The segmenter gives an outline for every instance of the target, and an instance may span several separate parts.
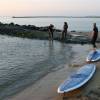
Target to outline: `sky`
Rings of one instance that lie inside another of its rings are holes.
[[[96,16],[100,16],[100,0],[0,0],[0,16],[93,16],[91,15]]]

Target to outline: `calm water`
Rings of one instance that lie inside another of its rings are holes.
[[[18,18],[4,17],[0,17],[0,21],[6,23],[14,22],[14,23],[22,25],[26,24],[27,26],[29,24],[39,26],[47,26],[51,23],[52,24],[54,24],[55,28],[62,29],[63,25],[63,22],[67,21],[69,26],[69,31],[73,30],[80,31],[85,31],[85,32],[93,30],[92,29],[92,25],[95,21],[97,24],[99,29],[100,25],[100,18]]]
[[[55,41],[52,43],[48,41],[40,40],[34,40],[24,39],[13,37],[1,36],[0,34],[0,100],[1,100],[5,97],[17,92],[27,86],[34,83],[46,75],[50,72],[57,70],[63,67],[66,63],[70,62],[70,57],[71,59],[72,53],[71,46],[67,44],[63,44]],[[68,52],[69,51],[71,52]]]

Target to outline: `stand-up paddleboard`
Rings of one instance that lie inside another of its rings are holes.
[[[86,59],[86,61],[96,61],[100,60],[100,50],[95,50],[97,51],[91,51],[88,55]]]
[[[61,93],[65,93],[76,89],[82,86],[91,79],[91,78],[95,72],[96,68],[97,67],[93,64],[89,64],[85,65],[78,70],[77,71],[77,72],[72,75],[66,80],[58,87],[58,91],[56,92]]]

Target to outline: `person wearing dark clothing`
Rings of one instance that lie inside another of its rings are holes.
[[[50,24],[49,28],[48,26],[49,35],[49,39],[52,40],[53,40],[53,36],[54,28],[53,30],[54,26],[55,25]]]
[[[93,26],[93,33],[91,42],[93,46],[94,50],[96,48],[96,44],[95,43],[97,39],[98,35],[98,26],[97,28],[96,23],[94,23]]]
[[[67,34],[68,26],[67,22],[64,22],[64,24],[62,34],[62,39],[66,38]]]

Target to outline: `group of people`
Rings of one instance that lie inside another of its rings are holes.
[[[67,22],[64,22],[63,31],[62,30],[62,35],[61,39],[65,39],[67,35],[68,26]],[[53,35],[54,29],[54,25],[50,24],[49,28],[48,26],[49,35],[49,39],[52,40],[53,40]]]
[[[96,48],[96,42],[98,35],[98,26],[97,28],[96,23],[93,23],[93,30],[92,35],[91,42],[93,46],[93,49],[95,52]],[[64,22],[62,33],[62,35],[61,39],[66,39],[67,34],[68,26],[67,22]],[[48,26],[49,35],[49,39],[52,40],[53,40],[53,35],[54,29],[54,25],[50,24],[49,28]]]

